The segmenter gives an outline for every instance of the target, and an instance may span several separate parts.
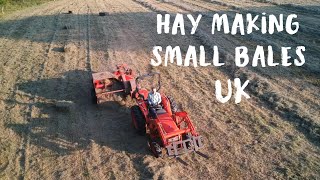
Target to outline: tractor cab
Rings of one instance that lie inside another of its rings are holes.
[[[148,97],[149,94],[151,90],[147,90],[146,88],[140,88],[143,86],[145,87],[149,85],[149,87],[152,87],[150,86],[156,87],[158,93],[159,92],[161,88],[160,73],[155,72],[144,75],[140,76],[136,78],[136,89],[135,98],[142,103],[142,101],[145,105],[145,108],[149,110]],[[168,116],[172,116],[172,113],[169,100],[165,95],[164,93],[160,93],[161,97],[161,102],[159,107],[154,108],[157,116],[162,115],[168,113]],[[142,84],[146,81],[148,81],[147,78],[150,78],[150,76],[152,80],[156,79],[155,82],[151,82],[151,86],[149,80],[149,84]],[[148,115],[150,116],[149,112]]]

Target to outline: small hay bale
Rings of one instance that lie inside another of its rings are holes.
[[[105,12],[99,12],[99,16],[106,16],[108,14]]]
[[[74,103],[72,101],[68,101],[62,100],[64,101],[58,101],[54,103],[54,107],[55,107],[57,111],[67,112],[71,110],[74,106]]]

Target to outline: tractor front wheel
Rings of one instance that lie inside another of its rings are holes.
[[[146,121],[144,116],[142,112],[139,107],[140,106],[134,105],[136,106],[131,107],[131,113],[132,121],[133,125],[136,130],[138,134],[143,135],[147,134],[146,133]]]
[[[97,98],[96,93],[94,88],[92,88],[91,91],[91,95],[92,103],[95,104],[99,104],[97,102]]]
[[[178,111],[178,106],[176,102],[172,96],[167,96],[168,100],[169,100],[172,113],[174,113]]]
[[[154,141],[149,137],[148,138],[148,144],[149,148],[154,156],[157,158],[162,157],[162,149],[160,145],[156,142]]]

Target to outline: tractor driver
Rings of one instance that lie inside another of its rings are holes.
[[[151,116],[155,118],[156,116],[156,108],[161,108],[160,104],[161,102],[161,96],[159,92],[156,91],[158,90],[154,87],[152,87],[152,91],[148,94],[148,96],[149,112]]]

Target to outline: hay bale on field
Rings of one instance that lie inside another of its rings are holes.
[[[71,110],[74,106],[74,103],[72,101],[68,101],[62,100],[63,101],[58,101],[54,103],[54,106],[57,111],[67,112]]]
[[[99,12],[99,16],[105,16],[109,13],[104,12]]]

